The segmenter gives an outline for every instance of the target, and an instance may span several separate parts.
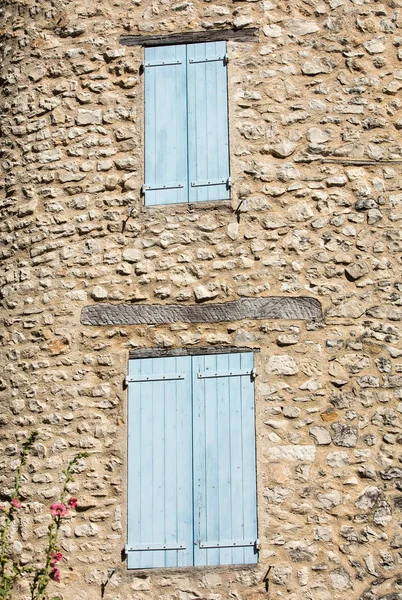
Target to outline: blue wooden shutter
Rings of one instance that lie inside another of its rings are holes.
[[[188,566],[193,564],[192,448],[191,413],[191,357],[170,357],[163,358],[131,360],[129,364],[128,425],[128,540],[127,548],[128,568],[142,568]]]
[[[258,562],[255,542],[257,535],[256,500],[255,428],[254,421],[254,387],[252,374],[253,353],[239,353],[193,357],[193,408],[194,484],[194,565],[246,564]]]
[[[229,179],[228,109],[227,91],[226,42],[212,42],[208,43],[192,44],[187,47],[188,126],[189,202],[225,199],[230,198]]]
[[[188,201],[187,160],[187,105],[186,82],[186,45],[145,48],[145,180],[144,189],[146,205],[178,203]]]

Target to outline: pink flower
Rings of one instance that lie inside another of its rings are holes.
[[[2,505],[0,507],[0,511],[5,511],[6,509],[6,507]]]
[[[22,505],[19,499],[17,498],[13,498],[11,501],[11,505],[15,508],[17,509],[21,508]]]
[[[50,506],[50,510],[53,517],[63,517],[67,515],[67,510],[66,506],[62,503],[55,503]]]
[[[51,554],[51,563],[54,568],[55,563],[56,564],[62,560],[63,556],[61,552],[56,552]]]
[[[56,567],[54,567],[50,574],[51,579],[52,579],[57,582],[60,582],[60,575],[61,575],[60,571],[61,570]]]
[[[76,508],[77,504],[78,503],[77,498],[71,497],[68,501],[68,506],[71,508]]]

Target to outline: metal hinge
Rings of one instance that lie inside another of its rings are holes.
[[[203,373],[199,372],[197,374],[197,378],[200,379],[208,378],[225,377],[246,376],[250,376],[253,380],[258,375],[254,366],[251,370],[243,371],[231,371],[207,372],[209,371]]]
[[[225,65],[229,61],[227,53],[226,54],[219,56],[207,58],[199,59],[189,59],[189,63],[192,64],[202,63],[223,61]]]
[[[260,542],[258,538],[253,540],[244,540],[226,541],[200,542],[198,547],[207,549],[210,548],[222,548],[243,547],[247,547],[254,546],[258,551]]]
[[[145,192],[150,191],[160,190],[171,189],[180,189],[184,188],[184,183],[168,183],[170,184],[160,185],[154,185],[156,186],[148,185],[144,184],[141,189],[142,194],[145,194]]]
[[[133,377],[127,376],[125,379],[125,383],[127,384],[135,382],[146,382],[159,381],[182,380],[186,379],[184,374],[168,374],[166,375],[153,375],[141,377]]]
[[[230,188],[232,184],[230,176],[229,178],[223,179],[214,179],[202,181],[195,181],[191,182],[191,187],[200,187],[218,185],[226,184],[228,188],[229,186]]]
[[[133,545],[125,544],[125,552],[136,551],[146,551],[169,550],[182,550],[186,549],[186,544],[171,544],[168,543],[164,544],[147,544]]]
[[[176,60],[174,61],[158,61],[160,62],[144,61],[142,64],[143,67],[167,66],[175,66],[179,64],[183,64],[183,60]]]

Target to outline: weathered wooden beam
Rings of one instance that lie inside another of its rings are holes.
[[[255,353],[261,352],[259,348],[224,346],[215,346],[211,347],[202,347],[180,348],[148,348],[134,349],[129,351],[129,358],[152,358],[174,356],[189,356],[219,354],[252,352]]]
[[[323,317],[320,301],[310,297],[267,297],[265,298],[243,298],[236,301],[218,304],[174,305],[130,304],[112,304],[104,303],[83,307],[81,314],[81,323],[85,325],[102,326],[106,325],[166,324],[179,322],[192,323],[204,323],[227,322],[248,319],[254,320],[269,319],[281,319],[306,320]]]
[[[202,42],[224,41],[231,40],[238,42],[258,42],[258,28],[245,28],[236,30],[232,29],[212,30],[189,32],[177,33],[166,35],[152,35],[148,36],[134,35],[122,35],[120,38],[120,44],[128,46],[159,46],[183,44]]]

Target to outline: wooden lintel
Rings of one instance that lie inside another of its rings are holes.
[[[136,358],[150,358],[176,356],[189,356],[219,354],[252,352],[255,353],[260,353],[260,348],[224,346],[202,347],[180,348],[148,348],[134,349],[129,351],[129,358],[133,359]]]
[[[238,42],[258,42],[258,28],[245,28],[236,30],[232,29],[212,30],[176,33],[167,35],[152,35],[148,36],[134,35],[122,35],[120,38],[120,44],[128,46],[141,46],[145,47],[152,46],[159,46],[185,44],[204,42],[223,41],[232,40]]]
[[[206,323],[229,322],[243,320],[285,319],[300,320],[322,319],[322,310],[320,302],[316,299],[311,297],[270,297],[244,298],[224,303],[215,303],[183,305],[126,304],[128,303],[118,304],[100,303],[83,307],[81,314],[81,323],[85,325],[98,326],[137,325],[150,325],[167,324],[180,322],[187,323]]]

